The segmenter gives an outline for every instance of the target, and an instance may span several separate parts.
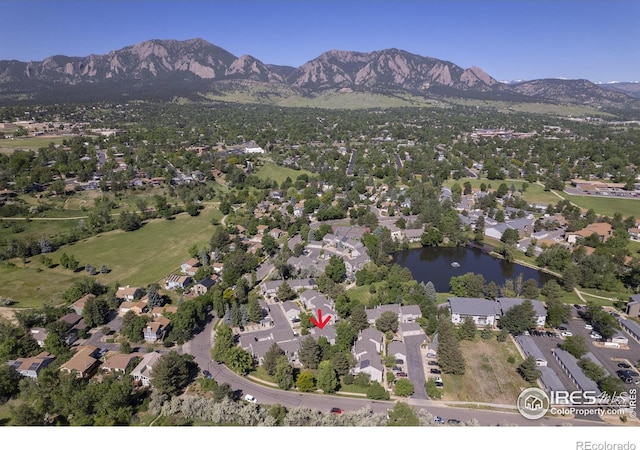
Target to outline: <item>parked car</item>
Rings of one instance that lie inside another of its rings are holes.
[[[212,377],[211,373],[207,370],[204,370],[203,373],[204,377],[209,379],[213,378]]]
[[[400,365],[404,364],[404,361],[401,359],[397,359],[396,358],[395,363]]]
[[[400,378],[406,378],[408,376],[407,373],[403,372],[399,372],[395,374],[397,375],[396,376]]]
[[[444,418],[440,416],[435,416],[433,420],[435,424],[445,424],[446,422]]]
[[[257,399],[253,396],[249,394],[246,394],[244,398],[244,400],[245,400],[251,403],[257,403]]]
[[[593,331],[590,333],[590,337],[593,339],[600,339],[603,337],[598,333]]]
[[[622,362],[617,364],[618,367],[624,369],[631,369],[631,366],[629,364]]]
[[[439,365],[437,361],[431,360],[429,362],[428,360],[428,365],[434,366],[438,366]]]
[[[441,370],[435,368],[431,368],[433,369],[430,369],[430,373],[435,374],[441,374]]]
[[[447,419],[447,424],[450,425],[460,425],[461,421],[456,419],[449,419],[448,421]]]
[[[435,383],[436,387],[443,388],[444,386],[443,382],[441,381],[436,381]]]
[[[568,331],[564,331],[563,333],[562,331],[562,336],[564,337],[568,337],[573,336],[572,332]]]
[[[588,330],[592,330],[593,329],[592,325],[588,324],[586,324],[585,323],[584,328]]]
[[[565,326],[560,326],[559,325],[558,330],[562,331],[566,331],[567,329],[567,327]]]
[[[330,412],[334,414],[342,414],[344,411],[341,409],[336,407],[332,407],[334,408],[331,408]]]

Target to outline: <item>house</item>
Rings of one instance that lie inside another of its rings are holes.
[[[322,337],[326,338],[330,345],[335,345],[335,341],[337,336],[337,332],[335,328],[332,324],[328,324],[321,329],[316,327],[310,328],[310,334],[314,336],[317,341],[317,338]]]
[[[471,317],[477,327],[483,327],[487,325],[496,326],[496,316],[500,314],[499,305],[494,301],[476,298],[450,297],[447,302],[451,313],[451,319],[454,324],[462,324],[467,317]]]
[[[588,225],[583,229],[568,233],[565,234],[565,238],[568,243],[573,244],[577,242],[581,238],[586,238],[592,235],[592,234],[596,234],[600,242],[605,242],[612,236],[613,232],[611,224],[604,222],[596,222]]]
[[[307,278],[305,279],[299,279],[281,280],[267,281],[262,284],[260,289],[263,296],[266,297],[275,297],[282,283],[287,283],[291,289],[297,292],[302,291],[306,289],[315,289],[317,286],[315,280],[312,278]]]
[[[317,291],[312,289],[303,292],[300,294],[300,298],[305,308],[310,311],[315,315],[316,311],[322,311],[323,319],[329,317],[328,325],[334,324],[337,316],[334,310],[334,302]]]
[[[399,323],[411,323],[415,322],[418,318],[422,317],[422,313],[418,305],[406,305],[400,307],[399,316]]]
[[[48,333],[45,328],[39,327],[35,327],[30,329],[30,333],[33,339],[37,342],[40,347],[44,347],[44,342],[46,338],[48,335]]]
[[[290,322],[292,323],[299,320],[300,309],[296,303],[292,301],[284,301],[282,305],[285,315]]]
[[[379,353],[376,349],[375,343],[369,340],[365,339],[360,339],[355,342],[352,349],[352,353],[355,357],[358,362],[363,358],[368,358],[367,354],[368,355],[379,355]]]
[[[216,275],[212,275],[211,277],[203,279],[193,286],[192,290],[195,295],[203,295],[207,293],[215,284],[219,282],[220,278]]]
[[[391,304],[387,305],[381,305],[373,309],[368,309],[365,311],[367,315],[368,323],[374,326],[376,321],[384,311],[391,311],[398,315],[398,319],[399,323],[409,323],[414,322],[423,315],[418,305],[411,305],[401,306],[397,304]]]
[[[165,317],[167,317],[167,314],[174,314],[178,311],[178,307],[174,305],[165,305],[161,307],[155,307],[151,309],[150,313],[152,318]]]
[[[422,228],[419,228],[415,229],[405,229],[404,232],[404,237],[407,241],[411,243],[416,242],[420,242],[421,238],[424,233],[424,229]]]
[[[109,373],[119,373],[124,374],[127,370],[131,368],[136,359],[142,355],[138,353],[122,354],[118,353],[109,357],[101,367],[102,370]]]
[[[88,293],[70,305],[70,307],[76,314],[81,315],[82,315],[85,305],[89,299],[92,299],[96,297],[94,294]]]
[[[162,317],[155,317],[152,321],[147,323],[145,327],[143,332],[145,341],[151,343],[162,340],[171,322],[168,318],[160,316]]]
[[[357,363],[355,368],[353,370],[354,374],[361,373],[365,373],[369,375],[371,381],[376,381],[382,384],[384,369],[384,367],[381,360],[379,355],[375,354],[367,353],[367,355]]]
[[[383,350],[384,337],[383,333],[373,328],[367,328],[359,332],[358,341],[362,340],[362,341],[372,342],[375,348],[375,352],[379,353]]]
[[[118,300],[122,301],[131,301],[140,298],[142,295],[142,289],[138,287],[131,287],[128,285],[124,287],[119,287],[115,295]]]
[[[88,345],[84,346],[78,347],[72,358],[60,367],[60,371],[67,373],[75,373],[77,378],[89,378],[94,374],[100,364],[98,359],[95,357],[97,349],[95,346]]]
[[[166,289],[172,290],[178,288],[185,289],[192,280],[191,276],[183,275],[172,274],[166,279],[165,285]]]
[[[499,298],[495,301],[478,298],[462,298],[454,297],[448,299],[448,304],[451,311],[451,319],[454,324],[461,324],[468,316],[473,319],[476,326],[481,327],[488,325],[495,327],[500,317],[513,307],[522,303],[526,299],[518,298]],[[535,311],[536,326],[543,327],[546,320],[546,309],[543,303],[536,300],[530,300]]]
[[[424,336],[426,340],[426,335],[418,323],[400,323],[398,327],[398,332],[402,337],[415,336]]]
[[[20,375],[34,379],[36,379],[40,371],[45,368],[54,360],[54,356],[53,356],[47,352],[42,352],[36,356],[28,358],[18,358],[15,360],[8,361],[7,364],[15,369]]]
[[[131,374],[134,380],[137,385],[145,386],[149,386],[151,383],[153,378],[152,373],[153,367],[161,356],[161,354],[154,351],[145,355],[137,366],[132,370]]]
[[[535,319],[537,327],[544,327],[545,325],[547,313],[546,308],[542,302],[535,300],[530,300],[535,311]],[[495,300],[498,302],[500,309],[500,315],[496,316],[499,318],[500,316],[505,314],[508,310],[517,305],[520,305],[526,299],[518,298],[508,298],[500,297]]]
[[[196,258],[192,258],[188,260],[181,264],[181,272],[186,275],[192,276],[196,276],[195,275],[198,270],[202,265],[198,259]]]
[[[386,354],[392,356],[396,359],[406,360],[406,353],[407,355],[406,348],[404,342],[394,340],[388,344]]]
[[[147,310],[147,304],[148,300],[142,300],[138,301],[125,301],[120,304],[119,309],[119,314],[123,315],[127,313],[127,312],[131,310],[137,315],[144,314]]]

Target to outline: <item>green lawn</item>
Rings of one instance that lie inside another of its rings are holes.
[[[510,189],[512,184],[515,185],[516,189],[520,189],[525,181],[521,179],[490,180],[485,178],[462,178],[458,180],[447,179],[443,184],[444,186],[450,187],[457,182],[463,189],[465,181],[471,183],[472,188],[479,188],[482,183],[492,187],[490,189],[497,189],[504,182]],[[537,203],[554,204],[561,200],[551,192],[544,191],[544,187],[535,183],[528,183],[528,186],[523,195],[527,202],[534,204]]]
[[[613,217],[617,211],[625,217],[635,216],[636,218],[640,216],[640,200],[617,198],[570,195],[564,192],[561,195],[579,207],[586,209],[593,209],[599,215],[603,215]]]
[[[369,285],[363,286],[357,286],[346,291],[348,298],[352,301],[354,301],[364,305],[368,305],[369,299],[372,296],[369,292]]]
[[[311,176],[311,172],[304,170],[297,170],[289,168],[279,166],[271,163],[267,163],[256,171],[257,176],[262,179],[266,179],[268,178],[277,182],[279,185],[286,180],[289,176],[294,183],[299,175],[304,174]]]
[[[213,231],[212,218],[222,216],[218,210],[211,207],[206,209],[198,217],[191,217],[183,213],[173,220],[155,219],[133,233],[118,230],[91,237],[64,247],[48,255],[54,262],[58,262],[63,252],[74,256],[80,263],[81,267],[88,263],[98,268],[105,263],[112,272],[96,276],[104,284],[111,284],[117,281],[122,285],[128,284],[145,286],[153,282],[157,282],[178,269],[182,261],[189,258],[187,251],[194,243],[201,247],[207,244]],[[84,271],[73,273],[61,267],[50,269],[43,268],[39,261],[39,257],[35,257],[25,266],[21,260],[14,260],[15,267],[0,267],[0,296],[7,296],[19,301],[17,307],[34,307],[49,299],[55,302],[60,299],[60,295],[74,280],[87,275]]]
[[[39,239],[43,236],[47,236],[52,237],[69,231],[78,225],[78,220],[36,220],[30,221],[20,220],[4,219],[0,221],[0,239],[4,239],[12,237],[20,238],[31,237]]]
[[[48,147],[51,142],[58,145],[66,138],[62,137],[28,137],[26,138],[0,139],[0,149],[13,151],[18,149],[27,150],[37,150],[44,147]]]

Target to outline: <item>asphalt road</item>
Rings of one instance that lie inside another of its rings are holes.
[[[288,407],[304,406],[327,412],[333,407],[338,407],[346,411],[357,410],[365,407],[376,413],[383,413],[394,406],[395,401],[374,401],[364,398],[354,398],[331,395],[299,393],[292,391],[283,391],[252,382],[248,379],[234,373],[223,365],[211,361],[210,354],[213,336],[212,331],[215,320],[211,320],[202,332],[197,335],[185,345],[185,351],[193,355],[201,370],[208,370],[218,383],[229,383],[233,389],[241,391],[242,395],[251,394],[256,398],[259,404],[278,404]],[[408,403],[418,409],[424,409],[434,415],[440,416],[446,419],[457,419],[462,421],[477,420],[480,425],[489,426],[493,425],[552,426],[559,426],[569,424],[576,426],[583,425],[592,426],[596,424],[592,421],[545,418],[533,421],[526,419],[516,412],[504,412],[447,406],[442,403],[429,400],[409,399]]]

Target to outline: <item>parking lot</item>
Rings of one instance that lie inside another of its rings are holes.
[[[616,372],[622,369],[617,365],[623,362],[632,366],[632,370],[638,371],[637,363],[640,359],[640,344],[633,340],[625,332],[620,333],[629,339],[628,349],[604,347],[594,345],[595,340],[590,335],[592,331],[585,328],[586,322],[578,316],[576,307],[572,307],[572,319],[563,326],[574,336],[583,336],[587,342],[589,350],[601,363],[609,374],[617,376]],[[564,372],[562,368],[552,355],[552,350],[562,344],[566,338],[561,336],[562,331],[559,329],[555,336],[547,336],[548,333],[541,335],[533,333],[531,337],[547,359],[549,367],[553,369],[567,390],[572,391],[577,389],[575,385]],[[636,385],[626,384],[629,389],[638,387]]]

